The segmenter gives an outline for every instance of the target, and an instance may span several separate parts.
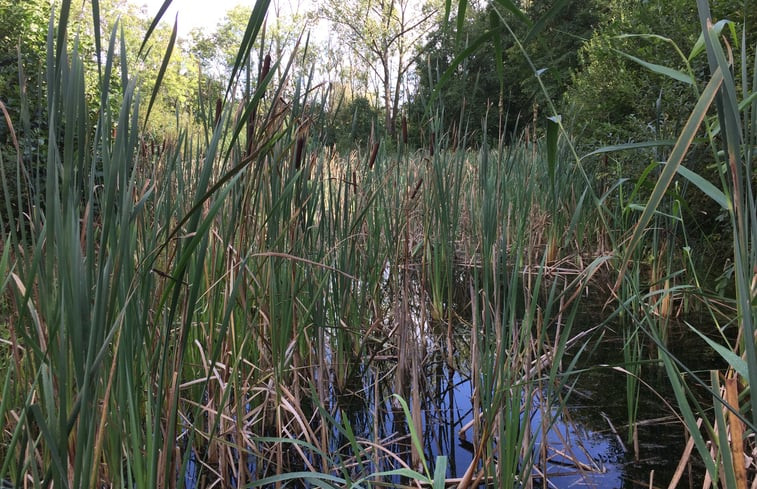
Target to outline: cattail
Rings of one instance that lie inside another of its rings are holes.
[[[260,79],[262,80],[266,78],[270,70],[271,61],[271,57],[270,54],[266,54],[262,67]]]
[[[403,114],[401,123],[402,137],[403,144],[407,144],[408,142],[408,131],[407,120],[405,114],[404,116]]]
[[[248,156],[252,153],[252,149],[254,137],[255,127],[255,120],[256,110],[251,110],[247,123],[247,150],[246,152]]]
[[[430,156],[434,156],[435,138],[435,134],[433,131],[430,135],[430,141],[429,146]]]
[[[305,141],[305,136],[300,136],[297,140],[295,154],[295,169],[298,170],[300,169]]]
[[[421,187],[423,183],[423,178],[420,178],[415,187],[411,195],[410,199],[413,200],[414,200]]]
[[[377,155],[379,147],[379,142],[375,142],[373,145],[369,161],[369,168],[372,169],[374,165]]]
[[[216,106],[214,123],[214,127],[217,127],[219,123],[221,115],[222,105],[222,100],[218,97],[216,101]]]

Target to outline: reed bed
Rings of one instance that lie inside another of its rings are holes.
[[[155,487],[223,484],[244,487],[272,484],[298,477],[325,485],[403,477],[440,483],[423,451],[423,369],[428,350],[445,349],[450,365],[471,365],[478,389],[477,458],[472,470],[491,465],[494,430],[504,429],[500,406],[513,405],[508,423],[518,423],[522,406],[534,392],[532,359],[552,355],[543,335],[530,339],[533,328],[545,329],[554,319],[536,312],[537,285],[526,291],[526,321],[512,304],[520,302],[524,250],[542,247],[548,203],[539,201],[540,149],[501,148],[473,153],[439,146],[434,153],[387,152],[387,142],[373,141],[368,152],[341,157],[320,146],[309,130],[315,115],[309,112],[305,87],[294,86],[298,99],[283,107],[268,101],[280,99],[270,75],[240,101],[230,97],[209,108],[203,134],[177,128],[178,137],[156,151],[146,151],[140,135],[143,101],[122,62],[120,74],[113,71],[120,36],[113,30],[102,69],[102,87],[117,76],[125,80],[118,113],[112,113],[108,90],[103,90],[95,123],[90,122],[83,81],[84,66],[74,45],[69,51],[64,29],[49,30],[49,135],[46,192],[23,204],[12,222],[4,223],[3,284],[15,304],[7,350],[12,361],[4,379],[2,411],[4,445],[0,478],[58,487],[101,485]],[[407,457],[386,448],[403,437],[373,428],[376,439],[357,438],[346,414],[350,402],[366,397],[366,378],[374,378],[374,408],[388,399],[399,431],[409,437]],[[469,302],[475,314],[471,327],[472,361],[454,348],[451,327],[460,320],[452,304]],[[258,29],[264,3],[259,3],[250,22],[250,36]],[[455,297],[461,272],[471,297]],[[503,401],[502,385],[518,385]],[[496,351],[484,346],[492,336],[498,339]],[[440,320],[449,326],[442,334],[434,329]],[[538,253],[528,252],[528,265],[540,259]],[[522,463],[499,471],[525,471]],[[505,357],[522,359],[505,367]]]
[[[12,219],[1,224],[0,288],[10,308],[8,335],[0,344],[0,359],[7,359],[0,404],[0,478],[35,487],[272,487],[296,481],[322,487],[470,484],[487,480],[501,487],[529,487],[536,476],[547,485],[548,431],[565,407],[579,357],[590,341],[572,326],[584,291],[597,274],[612,265],[624,270],[653,214],[645,210],[628,242],[603,223],[628,216],[611,208],[624,200],[596,197],[557,117],[544,124],[547,138],[508,145],[494,140],[471,152],[439,131],[431,148],[411,152],[403,143],[376,139],[346,156],[320,144],[310,82],[289,82],[290,61],[278,60],[239,98],[240,74],[262,25],[268,2],[260,0],[254,8],[226,95],[209,102],[202,129],[177,127],[177,137],[153,152],[140,138],[161,78],[151,94],[139,93],[129,72],[117,26],[109,35],[98,70],[102,96],[92,108],[84,92],[85,65],[67,31],[68,0],[49,25],[47,68],[49,135],[45,154],[36,155],[47,166],[44,194],[33,192],[39,182],[2,180],[4,206]],[[757,366],[753,341],[754,202],[749,164],[754,145],[754,100],[747,106],[720,104],[719,126],[709,125],[714,155],[729,172],[722,192],[707,188],[719,203],[728,195],[735,236],[739,345],[732,350],[712,344],[733,367],[725,378],[697,379],[710,387],[718,414],[707,430],[720,445],[706,446],[679,372],[693,374],[666,352],[663,317],[679,288],[672,258],[651,272],[656,286],[646,295],[640,290],[641,270],[631,267],[615,288],[622,312],[631,319],[626,334],[630,427],[634,424],[641,333],[653,338],[676,390],[676,400],[713,481],[719,464],[728,462],[727,481],[739,477],[737,443],[726,448],[739,419],[755,426],[751,397],[734,398],[734,379],[746,390]],[[448,479],[445,455],[432,460],[426,427],[436,386],[425,373],[436,360],[471,379],[473,420],[462,434],[472,443],[474,458],[460,480]],[[714,72],[692,119],[701,122],[719,87],[734,88],[715,34],[704,37]],[[596,236],[627,244],[621,267]],[[658,206],[673,174],[665,169],[647,209]],[[107,88],[115,77],[123,81],[117,103]],[[673,150],[668,165],[680,165],[680,151]],[[10,195],[31,195],[29,201],[9,202]],[[295,98],[280,104],[285,85]],[[529,415],[538,409],[540,425],[532,426]],[[679,143],[690,144],[688,124]],[[34,163],[18,159],[19,170]]]

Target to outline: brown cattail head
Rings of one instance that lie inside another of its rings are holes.
[[[222,108],[222,102],[221,98],[217,98],[216,102],[215,115],[214,123],[214,127],[218,126],[220,120]]]
[[[300,169],[302,160],[305,142],[305,135],[298,137],[296,144],[295,157],[295,169],[298,170]]]
[[[369,160],[369,168],[372,169],[375,163],[379,147],[379,142],[375,142],[373,145],[371,153]]]
[[[261,80],[266,78],[270,70],[271,61],[271,57],[270,54],[266,54],[263,64],[261,72]]]
[[[423,178],[420,178],[416,184],[416,185],[411,195],[410,199],[413,200],[414,200],[421,187],[423,183]]]
[[[402,136],[402,140],[403,144],[407,144],[408,142],[408,132],[407,119],[405,115],[403,115],[402,118],[401,124]]]
[[[432,131],[430,135],[429,148],[430,156],[433,156],[434,154],[435,142],[435,133],[433,132]]]

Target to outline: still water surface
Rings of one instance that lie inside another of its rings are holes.
[[[642,366],[642,375],[647,385],[640,389],[636,437],[629,436],[626,397],[626,375],[622,367],[622,340],[614,326],[602,326],[594,336],[589,350],[583,354],[577,365],[578,374],[570,388],[562,389],[567,409],[545,413],[540,409],[538,395],[529,417],[536,442],[534,446],[536,465],[532,474],[534,486],[567,489],[586,487],[601,489],[627,489],[641,487],[667,487],[676,469],[685,445],[684,429],[670,407],[674,402],[664,371],[654,359],[654,350],[650,344],[645,346],[646,363]],[[465,368],[449,369],[442,350],[427,354],[422,367],[422,424],[424,452],[430,463],[439,455],[447,456],[447,478],[461,478],[473,459],[472,429],[463,430],[473,419],[471,378]],[[349,394],[332,392],[336,422],[349,424],[357,438],[381,441],[386,448],[410,462],[410,450],[407,420],[390,395],[396,391],[396,384],[386,372],[392,369],[388,360],[386,365],[376,362],[363,370],[362,378]],[[687,327],[673,325],[669,348],[681,360],[702,370],[723,367],[699,338],[686,333]],[[695,464],[687,466],[679,487],[701,486],[703,469]],[[344,450],[346,460],[352,453],[345,437],[335,429],[331,442],[332,455]],[[574,324],[574,331],[595,326],[602,321],[587,317]],[[190,489],[199,487],[193,476],[195,464],[191,459],[185,481]],[[547,431],[542,428],[543,417],[548,414],[555,420]],[[373,470],[384,470],[397,467],[383,465]],[[251,472],[260,461],[250,460]],[[408,482],[396,478],[396,484]]]

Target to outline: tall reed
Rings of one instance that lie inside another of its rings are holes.
[[[711,331],[688,326],[703,338],[709,347],[720,354],[729,367],[725,372],[712,371],[709,379],[697,373],[695,366],[683,364],[670,353],[656,314],[646,308],[632,314],[634,322],[653,340],[672,386],[691,441],[706,466],[709,482],[727,487],[746,487],[748,475],[742,460],[752,445],[745,436],[742,423],[750,430],[757,426],[755,397],[747,394],[757,371],[754,337],[755,312],[754,301],[754,280],[757,264],[754,243],[757,236],[753,167],[755,140],[755,100],[757,55],[747,43],[746,23],[740,37],[729,19],[713,24],[707,0],[698,0],[702,34],[687,56],[682,55],[686,72],[649,64],[644,65],[660,74],[688,81],[698,100],[660,172],[654,189],[634,229],[621,271],[621,280],[630,255],[636,249],[662,205],[667,191],[677,175],[696,186],[717,204],[729,217],[732,229],[736,319],[734,323],[736,343],[718,343],[707,336]],[[684,166],[684,158],[695,143],[695,138],[702,126],[709,146],[711,163],[719,169],[721,189]],[[662,300],[681,289],[667,281],[646,297],[659,310],[666,303]],[[692,394],[693,384],[709,389],[715,409],[714,419]],[[710,72],[700,81],[690,68],[693,58],[706,54]],[[672,485],[677,483],[689,456],[690,449],[685,451]],[[712,324],[721,337],[725,338],[717,316],[712,313]],[[737,46],[738,57],[734,60],[732,46]],[[735,394],[736,383],[740,386],[741,396]],[[706,300],[705,290],[699,294]],[[708,115],[714,109],[717,116]]]

